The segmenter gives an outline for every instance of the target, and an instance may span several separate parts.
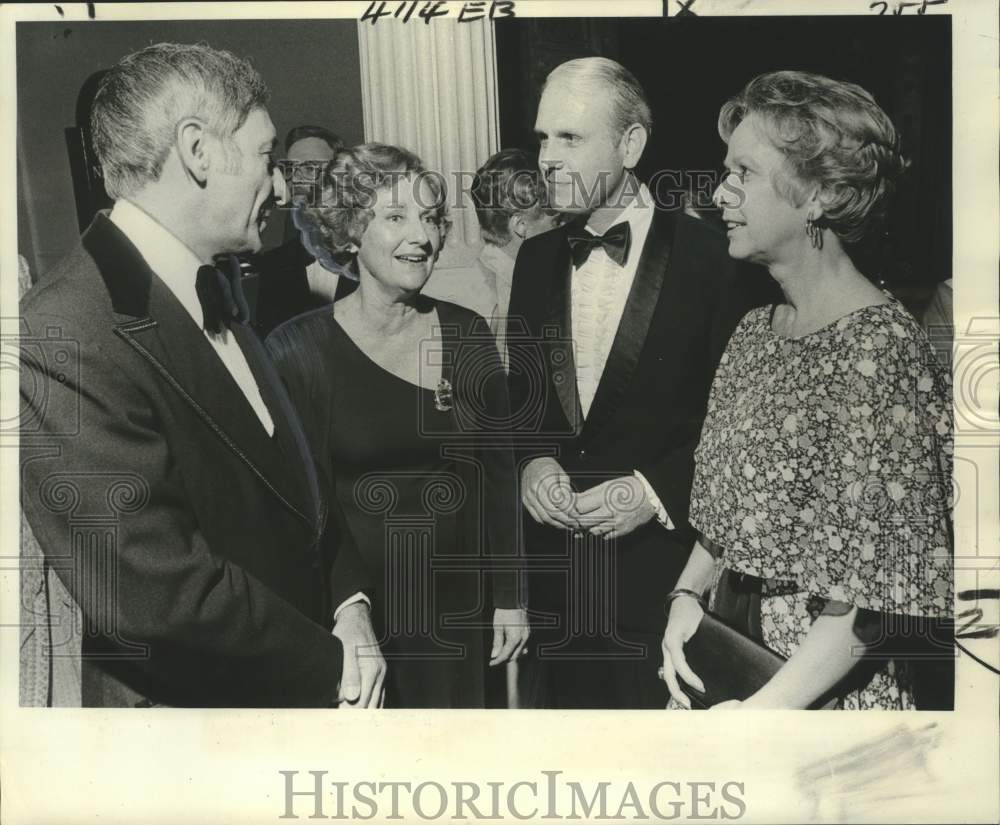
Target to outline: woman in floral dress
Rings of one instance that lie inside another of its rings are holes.
[[[720,111],[719,130],[727,145],[727,175],[714,196],[726,222],[730,255],[766,265],[784,293],[785,303],[752,311],[735,330],[716,374],[696,459],[690,518],[702,535],[669,600],[669,617],[663,640],[664,678],[676,703],[690,706],[677,679],[700,689],[703,685],[685,661],[683,649],[704,616],[702,595],[711,589],[712,603],[725,602],[735,589],[759,597],[759,631],[764,643],[788,661],[750,698],[717,707],[804,708],[832,702],[842,708],[907,708],[912,697],[894,662],[869,653],[894,624],[949,615],[952,604],[952,536],[949,505],[952,424],[949,378],[938,366],[922,328],[892,296],[876,287],[856,269],[850,254],[858,243],[880,231],[894,182],[905,166],[892,123],[867,92],[857,86],[806,73],[783,71],[758,76]]]

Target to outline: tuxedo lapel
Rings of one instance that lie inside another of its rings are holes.
[[[639,263],[614,340],[584,426],[584,435],[588,437],[599,430],[612,416],[627,388],[637,366],[661,292],[672,245],[675,222],[674,215],[655,209]]]
[[[110,296],[114,311],[123,319],[112,327],[115,334],[129,345],[169,385],[203,422],[264,484],[292,512],[312,525],[316,514],[305,482],[296,479],[296,465],[286,459],[278,446],[266,432],[252,407],[208,340],[167,286],[156,278],[134,246],[105,216],[99,215],[83,237],[83,245],[93,258]],[[278,404],[268,404],[276,429],[286,425],[287,419]],[[243,351],[256,377],[259,372],[253,355]],[[269,387],[261,386],[262,397],[268,398]]]
[[[574,435],[579,435],[582,427],[583,415],[578,392],[574,351],[572,339],[571,280],[572,273],[570,251],[565,238],[565,231],[558,231],[558,243],[553,246],[553,257],[548,270],[553,273],[553,288],[550,294],[551,299],[547,314],[542,324],[543,330],[552,330],[551,334],[543,331],[543,336],[553,335],[543,340],[542,344],[546,352],[552,382],[566,419],[573,429]]]
[[[245,355],[261,394],[271,414],[275,429],[274,437],[284,452],[287,462],[283,466],[303,468],[303,472],[289,474],[289,480],[298,484],[301,495],[311,506],[310,512],[316,517],[318,526],[322,528],[323,508],[316,471],[308,443],[297,414],[276,370],[255,331],[245,324],[233,324],[233,331]]]

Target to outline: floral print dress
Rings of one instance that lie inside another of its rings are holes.
[[[708,539],[723,548],[720,566],[761,578],[761,623],[765,644],[785,656],[791,656],[827,603],[840,603],[886,614],[938,617],[950,614],[952,603],[952,540],[950,518],[952,435],[950,379],[937,364],[925,333],[892,296],[888,303],[864,307],[805,337],[789,339],[772,332],[770,307],[748,313],[734,332],[716,374],[696,458],[690,520]],[[838,694],[839,708],[906,708],[913,702],[893,662],[888,660]]]

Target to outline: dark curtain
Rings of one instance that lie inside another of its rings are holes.
[[[861,265],[870,276],[885,283],[913,309],[919,309],[939,281],[951,277],[952,230],[951,215],[951,20],[948,16],[900,17],[778,17],[774,18],[570,19],[505,20],[497,22],[501,137],[503,146],[537,147],[532,130],[540,87],[549,70],[565,60],[586,55],[602,55],[618,60],[631,70],[647,90],[654,113],[655,127],[638,173],[645,179],[664,169],[703,206],[712,187],[695,174],[701,169],[709,181],[720,169],[725,150],[715,128],[720,105],[757,74],[776,69],[808,70],[857,83],[872,93],[900,130],[904,153],[914,162],[898,191],[887,234]]]

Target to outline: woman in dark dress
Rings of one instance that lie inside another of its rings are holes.
[[[426,173],[417,156],[396,147],[368,143],[343,152],[326,170],[322,205],[310,212],[314,233],[332,253],[354,253],[361,279],[357,290],[335,304],[294,318],[270,334],[267,343],[302,419],[321,470],[333,486],[373,582],[372,619],[386,661],[385,704],[390,707],[484,707],[486,668],[517,657],[527,639],[528,625],[518,591],[519,546],[514,465],[507,425],[509,413],[503,367],[486,322],[468,310],[424,297],[420,292],[430,275],[446,235],[446,196],[441,176]]]

